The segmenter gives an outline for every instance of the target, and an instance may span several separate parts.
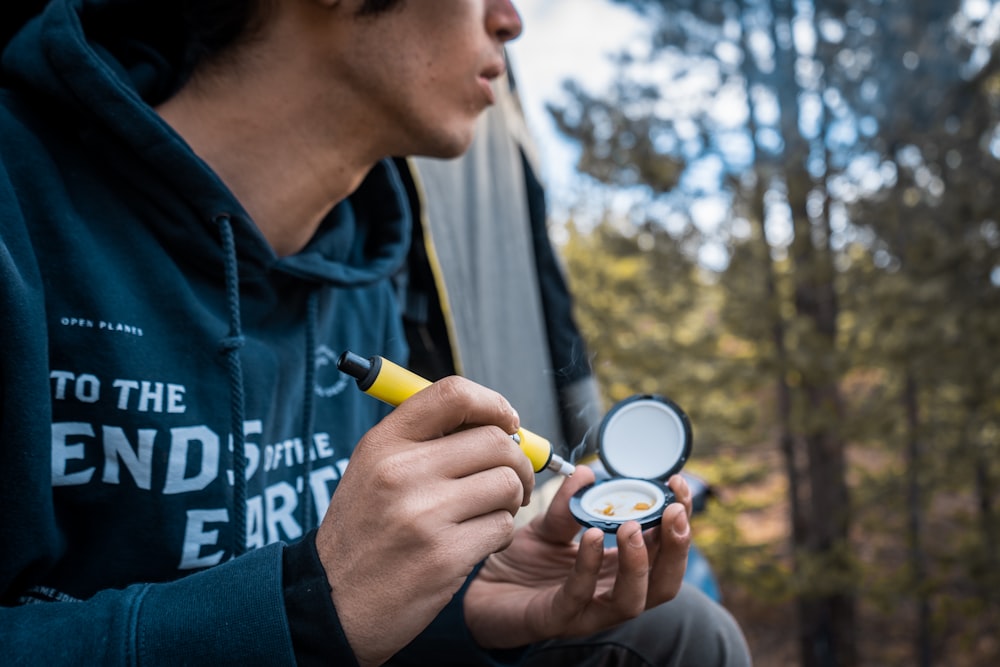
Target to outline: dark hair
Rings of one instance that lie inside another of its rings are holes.
[[[360,15],[375,15],[391,9],[400,4],[401,0],[365,0],[363,5],[359,12]]]
[[[265,23],[273,4],[281,0],[148,0],[136,1],[122,6],[121,2],[113,11],[128,15],[139,12],[123,21],[127,24],[143,24],[152,25],[153,34],[143,35],[143,39],[150,40],[161,45],[170,44],[171,58],[180,57],[178,64],[184,78],[199,63],[212,59],[240,41],[251,40]],[[32,17],[41,12],[49,0],[0,0],[0,53],[17,30]],[[358,16],[374,16],[397,7],[405,0],[365,0],[358,12]],[[181,30],[184,36],[178,40],[174,30]],[[142,21],[132,21],[141,17]]]
[[[265,22],[271,7],[276,0],[183,0],[182,5],[182,15],[190,36],[189,62],[193,63],[212,58],[239,41],[252,38]],[[365,0],[357,14],[361,16],[373,16],[396,7],[403,0]]]
[[[188,62],[193,64],[205,59],[210,59],[237,41],[254,32],[257,27],[253,22],[262,20],[266,16],[265,9],[268,0],[185,0],[180,3],[183,20],[188,37]]]

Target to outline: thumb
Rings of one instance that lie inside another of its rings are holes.
[[[542,520],[541,527],[542,536],[546,541],[559,544],[566,544],[572,542],[582,527],[573,516],[569,508],[569,501],[576,492],[595,481],[595,476],[592,470],[584,465],[577,465],[574,473],[566,478],[554,497]]]

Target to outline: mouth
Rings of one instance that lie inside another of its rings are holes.
[[[479,73],[478,79],[480,86],[483,90],[489,105],[495,104],[495,94],[492,87],[491,82],[502,75],[506,70],[505,63],[501,60],[491,63]]]
[[[505,61],[501,58],[490,62],[486,67],[484,67],[480,74],[481,77],[491,80],[496,78],[505,73],[506,69]]]
[[[495,94],[491,84],[491,79],[481,75],[478,79],[479,84],[488,105],[492,106],[495,102]]]

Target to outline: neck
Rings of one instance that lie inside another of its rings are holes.
[[[352,108],[350,94],[339,107],[331,108],[328,97],[321,106],[310,98],[311,83],[299,73],[307,71],[307,64],[295,62],[295,48],[281,51],[269,50],[252,63],[228,67],[222,72],[200,72],[174,96],[156,110],[188,143],[197,154],[211,166],[239,200],[279,256],[291,255],[302,249],[315,232],[325,215],[339,202],[356,189],[376,161],[382,157],[374,145],[363,140],[371,134],[363,129],[369,122],[360,109]]]

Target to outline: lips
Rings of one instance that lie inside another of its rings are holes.
[[[495,102],[495,94],[491,85],[490,79],[481,75],[478,80],[478,81],[486,99],[487,105],[493,105]]]
[[[482,70],[480,76],[492,80],[502,75],[506,70],[506,65],[503,59],[492,62]]]
[[[488,104],[491,105],[495,103],[495,95],[491,85],[491,81],[502,75],[507,70],[503,60],[499,60],[491,63],[480,72],[479,77],[479,83],[484,92]]]

